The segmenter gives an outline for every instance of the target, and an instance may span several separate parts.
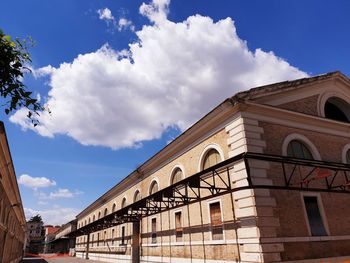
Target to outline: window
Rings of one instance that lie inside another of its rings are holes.
[[[101,212],[99,212],[98,215],[98,219],[102,218],[101,217]]]
[[[350,108],[349,104],[345,101],[339,98],[335,97],[330,97],[326,102],[324,108],[325,117],[331,119],[338,121],[345,122],[350,122]]]
[[[136,190],[135,194],[134,195],[134,202],[136,202],[140,200],[141,200],[141,195],[139,190]]]
[[[223,238],[223,229],[221,215],[221,209],[220,204],[219,202],[215,202],[210,204],[210,217],[211,223],[212,239],[215,240],[222,240]]]
[[[152,218],[151,221],[151,235],[152,243],[157,243],[157,233],[156,218]]]
[[[310,229],[312,237],[313,236],[322,236],[327,235],[320,211],[318,204],[318,201],[316,196],[304,196],[304,202],[307,216]]]
[[[303,143],[298,140],[293,140],[289,142],[287,149],[287,156],[296,158],[309,159],[314,159],[310,151]]]
[[[203,160],[203,170],[208,168],[217,164],[221,161],[221,158],[219,152],[215,149],[210,149],[206,154]]]
[[[172,174],[171,184],[174,184],[180,181],[180,179],[181,181],[183,177],[183,173],[181,169],[180,168],[176,168]]]
[[[90,218],[89,216],[88,223],[89,225],[91,222]]]
[[[121,229],[121,245],[125,245],[125,226],[122,226]]]
[[[112,237],[111,244],[114,245],[114,237],[115,229],[112,229],[112,235],[111,239]]]
[[[103,243],[105,247],[106,244],[107,234],[105,230],[104,233],[104,242]]]
[[[108,212],[108,211],[107,207],[106,209],[105,207],[104,216],[106,216]]]
[[[127,207],[126,206],[126,198],[124,197],[121,204],[121,208]]]
[[[156,181],[152,181],[150,188],[150,195],[151,195],[157,192],[158,190],[158,183]]]
[[[112,208],[112,212],[115,212],[116,206],[116,204],[113,204]]]
[[[91,237],[91,245],[93,248],[94,244],[94,234],[92,234]]]
[[[93,215],[93,221],[95,221],[95,215]]]
[[[350,151],[349,149],[346,153],[346,163],[349,164],[350,164]]]
[[[175,220],[176,242],[181,242],[182,240],[183,233],[182,222],[182,215],[181,211],[175,213]]]

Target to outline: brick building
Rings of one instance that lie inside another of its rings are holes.
[[[14,262],[19,262],[22,258],[24,250],[26,237],[25,234],[25,229],[26,223],[20,194],[17,182],[13,164],[10,152],[6,134],[3,122],[0,122],[0,262],[5,263]]]
[[[291,262],[309,259],[313,262],[320,262],[319,258],[331,258],[334,263],[350,255],[350,197],[349,193],[350,175],[350,80],[338,71],[324,75],[279,83],[256,88],[236,94],[219,105],[172,142],[85,209],[77,216],[78,224],[76,244],[77,257],[81,257],[113,262],[117,259],[122,262]]]

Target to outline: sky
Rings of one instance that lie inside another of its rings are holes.
[[[239,91],[266,84],[320,74],[339,70],[350,77],[350,15],[350,3],[345,0],[330,1],[230,0],[171,0],[131,1],[53,0],[49,1],[29,0],[8,1],[0,1],[0,28],[13,37],[25,38],[31,36],[36,42],[30,49],[32,74],[26,76],[24,82],[51,112],[41,112],[40,124],[35,128],[27,121],[25,108],[6,116],[1,110],[0,117],[5,125],[27,219],[39,212],[47,224],[63,224],[74,218],[81,211],[226,98]]]

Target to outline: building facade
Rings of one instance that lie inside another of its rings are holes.
[[[70,234],[76,230],[77,226],[77,220],[73,220],[68,223],[60,227],[58,231],[57,231],[53,240],[49,243],[52,247],[52,252],[56,253],[60,253],[73,255],[75,254],[71,251],[75,249],[75,237],[70,236]]]
[[[42,253],[44,252],[45,236],[45,232],[44,223],[41,221],[29,221],[26,223],[27,227],[27,243],[26,252],[30,253],[31,254],[37,254]]]
[[[78,224],[76,243],[76,256],[80,257],[113,262],[117,259],[121,262],[286,262],[302,261],[319,262],[321,258],[332,258],[334,263],[350,255],[350,213],[348,206],[350,199],[350,80],[338,71],[324,75],[260,87],[239,93],[223,102],[172,142],[85,209],[77,216]]]
[[[25,229],[26,223],[20,194],[17,182],[13,164],[5,131],[4,124],[0,121],[0,262],[5,263],[19,262],[22,258],[24,250],[26,237],[25,234]]]
[[[54,253],[55,251],[55,245],[51,243],[55,238],[57,231],[59,231],[60,227],[58,226],[57,226],[48,225],[44,226],[45,231],[44,246],[44,250],[43,248],[44,253]]]

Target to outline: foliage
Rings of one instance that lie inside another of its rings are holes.
[[[38,214],[36,215],[31,217],[29,221],[27,222],[32,222],[43,223],[42,217]]]
[[[0,28],[0,96],[5,99],[5,105],[4,103],[6,115],[19,108],[24,107],[28,109],[28,113],[27,116],[36,127],[38,123],[37,117],[39,116],[39,111],[43,110],[43,108],[37,99],[32,97],[32,92],[28,91],[27,86],[23,84],[23,77],[25,73],[29,73],[32,71],[26,65],[32,61],[27,50],[29,43],[33,43],[29,38],[30,42],[26,40],[21,40],[17,38],[13,41],[10,36],[4,34]]]

